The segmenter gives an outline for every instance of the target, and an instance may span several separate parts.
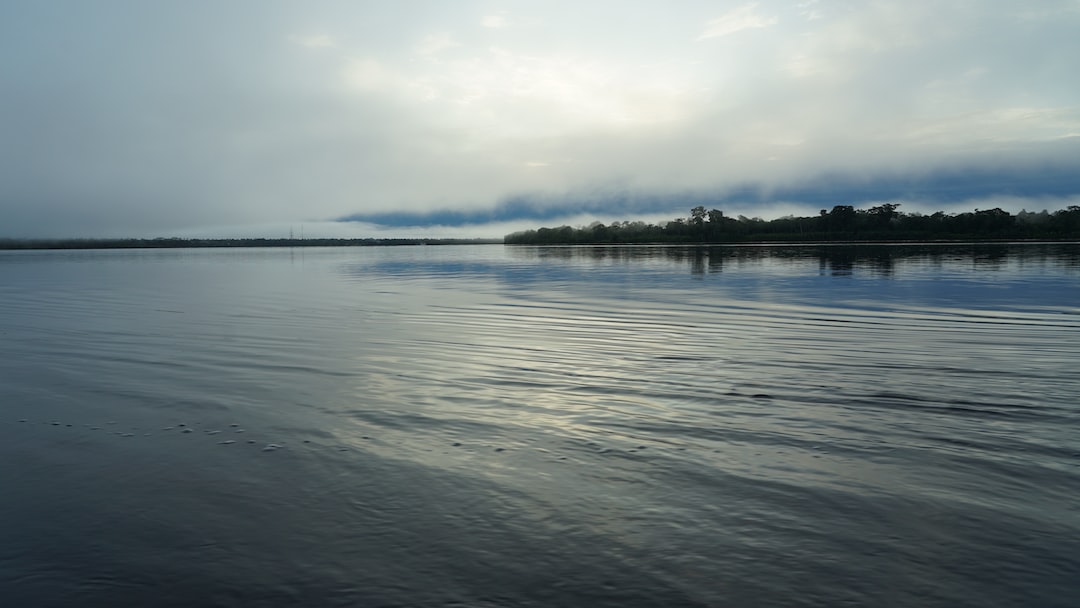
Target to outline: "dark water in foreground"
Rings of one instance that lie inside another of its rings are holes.
[[[1077,606],[1080,578],[1080,245],[945,248],[542,249],[493,246],[284,250],[0,252],[0,597],[6,606]]]

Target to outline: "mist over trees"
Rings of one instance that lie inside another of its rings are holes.
[[[524,231],[506,235],[505,244],[734,243],[755,242],[906,241],[969,240],[1061,240],[1080,239],[1080,206],[1075,205],[1051,213],[1022,211],[1015,215],[999,208],[952,214],[941,212],[926,214],[901,212],[899,203],[883,203],[866,209],[856,209],[850,205],[836,205],[830,210],[822,209],[817,216],[803,217],[788,216],[768,221],[760,218],[728,217],[720,210],[698,206],[691,209],[688,217],[674,219],[662,225],[638,221],[614,222],[606,225],[599,222],[576,228],[565,226]]]

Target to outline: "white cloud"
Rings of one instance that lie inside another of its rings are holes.
[[[977,140],[988,146],[1015,143],[1025,143],[1065,139],[1080,136],[1080,106],[1068,108],[1006,107],[978,112],[970,112],[934,118],[920,123],[911,124],[903,135],[905,139],[914,142],[945,144],[957,140]]]
[[[346,67],[345,76],[347,82],[355,88],[370,91],[384,91],[391,90],[400,85],[400,81],[395,74],[388,70],[379,61],[369,58],[352,60]]]
[[[744,30],[766,28],[777,24],[779,20],[776,16],[764,16],[756,13],[757,3],[742,6],[708,22],[704,31],[697,39],[701,40],[725,36]]]
[[[810,21],[820,19],[824,16],[818,9],[819,0],[805,0],[798,3],[797,6],[801,16]]]
[[[293,35],[289,37],[290,41],[305,48],[317,49],[322,48],[331,48],[336,46],[336,42],[331,36],[322,34],[316,35]]]
[[[489,48],[483,53],[442,60],[436,64],[404,63],[391,66],[369,58],[355,60],[348,65],[346,77],[350,85],[367,93],[378,92],[397,102],[427,102],[441,104],[438,114],[441,121],[461,127],[477,128],[500,138],[523,137],[551,137],[582,130],[599,130],[676,123],[687,117],[687,103],[693,103],[688,77],[663,65],[643,66],[622,66],[586,56],[545,56],[520,54],[501,48]]]
[[[509,23],[506,17],[501,15],[486,15],[481,20],[481,26],[488,28],[497,29],[507,27]]]
[[[423,56],[430,56],[437,55],[445,51],[463,46],[448,34],[444,33],[432,34],[424,37],[422,41],[414,48],[414,52],[418,55]]]

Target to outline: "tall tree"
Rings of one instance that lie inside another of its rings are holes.
[[[691,209],[690,214],[690,220],[693,225],[697,227],[703,226],[707,213],[705,207],[700,205]]]

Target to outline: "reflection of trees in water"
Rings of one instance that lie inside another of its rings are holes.
[[[770,263],[804,264],[808,261],[817,259],[819,275],[846,276],[866,272],[874,276],[889,277],[894,275],[898,263],[917,262],[938,268],[959,264],[984,270],[1002,270],[1012,262],[1018,265],[1064,267],[1080,271],[1080,244],[1070,243],[1027,244],[1021,243],[969,244],[949,243],[945,244],[857,244],[781,245],[637,246],[543,246],[510,248],[511,255],[522,258],[594,261],[631,264],[662,260],[677,266],[686,265],[692,274],[698,275],[722,273],[726,265],[748,265]]]
[[[866,263],[872,274],[883,277],[888,277],[892,276],[894,271],[895,259],[892,251],[883,248],[866,258]]]
[[[665,257],[677,263],[685,263],[689,264],[691,273],[697,275],[705,274],[707,260],[711,257],[708,247],[674,247],[672,248],[665,248]]]
[[[1080,247],[1074,247],[1069,249],[1067,253],[1062,254],[1057,258],[1064,261],[1069,268],[1080,271]],[[1046,260],[1047,256],[1044,255],[1043,259]]]
[[[717,274],[723,272],[724,260],[724,256],[719,252],[713,252],[711,247],[708,257],[708,272],[711,274]]]
[[[857,257],[857,248],[853,246],[841,246],[837,247],[823,246],[818,249],[817,255],[819,260],[819,272],[830,274],[833,276],[849,276],[853,274]]]
[[[694,251],[690,259],[691,267],[691,271],[693,274],[700,275],[705,273],[706,263],[707,258],[704,248],[696,248]]]
[[[1007,246],[992,246],[981,248],[973,253],[972,259],[975,267],[982,270],[999,270],[1005,265],[1010,253]]]

